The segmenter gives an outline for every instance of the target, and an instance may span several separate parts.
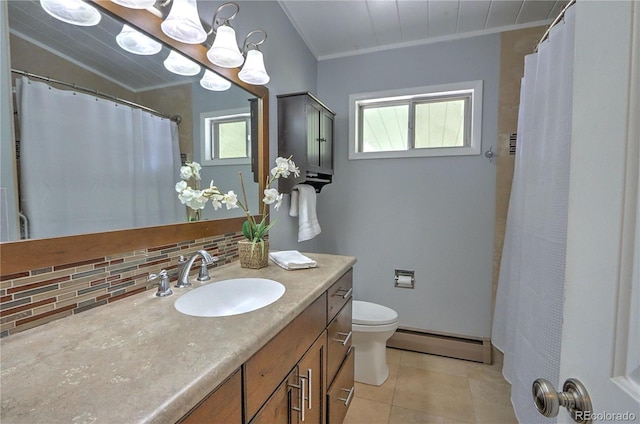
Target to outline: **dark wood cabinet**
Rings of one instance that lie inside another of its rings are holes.
[[[279,188],[281,192],[289,193],[294,185],[301,183],[312,185],[319,191],[325,185],[332,182],[334,171],[334,119],[335,113],[310,93],[296,93],[278,96],[278,155],[284,157],[293,156],[293,160],[301,170],[300,178],[279,179]]]

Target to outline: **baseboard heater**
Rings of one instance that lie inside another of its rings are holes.
[[[387,342],[387,346],[389,347],[461,359],[490,364],[492,363],[491,352],[491,344],[489,338],[478,338],[440,333],[430,332],[407,328],[398,328],[394,334]]]

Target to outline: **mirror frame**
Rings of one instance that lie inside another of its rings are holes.
[[[175,243],[186,240],[197,239],[241,231],[245,217],[217,220],[212,220],[168,225],[44,239],[15,241],[0,244],[0,275],[8,275],[58,265],[80,262],[108,255]],[[162,19],[145,10],[128,9],[106,0],[89,0],[102,12],[115,17],[154,37],[166,45],[219,74],[258,98],[258,158],[257,165],[259,193],[263,192],[265,183],[263,176],[267,176],[269,160],[269,91],[266,87],[247,84],[238,78],[239,68],[227,69],[211,64],[206,57],[207,47],[200,45],[189,45],[178,42],[165,35],[160,28]]]

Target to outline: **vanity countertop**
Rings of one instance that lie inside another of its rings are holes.
[[[356,262],[355,257],[319,254],[305,254],[318,262],[317,268],[287,272],[270,262],[268,266],[259,270],[240,268],[239,261],[211,270],[212,282],[229,278],[256,277],[272,279],[281,282],[286,288],[284,295],[273,304],[249,313],[228,317],[206,318],[184,315],[174,308],[175,302],[183,293],[203,285],[193,279],[193,288],[174,289],[174,295],[164,298],[155,297],[154,290],[25,331],[0,340],[2,393],[0,421],[4,423],[165,423],[176,422],[290,322]]]

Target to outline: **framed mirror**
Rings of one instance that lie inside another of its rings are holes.
[[[181,129],[180,150],[187,153],[187,160],[201,160],[199,143],[189,147],[191,140],[202,140],[200,132],[205,130],[200,123],[200,114],[208,116],[224,116],[229,111],[236,113],[245,107],[233,99],[241,99],[249,112],[249,105],[253,105],[255,122],[252,139],[254,149],[253,168],[258,176],[268,173],[268,91],[265,87],[246,84],[237,77],[238,69],[217,68],[206,59],[206,47],[202,45],[184,45],[165,36],[160,29],[161,19],[145,10],[126,9],[112,2],[94,1],[97,7],[108,19],[112,18],[144,32],[161,42],[165,50],[172,49],[200,64],[202,68],[212,70],[233,83],[232,89],[224,93],[203,94],[196,91],[200,80],[186,80],[184,85],[194,90],[188,107],[182,107],[183,120],[179,127],[188,124]],[[178,241],[240,231],[244,218],[237,214],[231,217],[211,212],[204,221],[185,223],[171,223],[110,231],[2,243],[2,274],[7,274],[51,265],[71,262],[144,247],[161,245]],[[203,185],[211,178],[225,190],[236,187],[226,187],[226,182],[237,178],[238,166],[216,166],[203,172]],[[167,84],[164,98],[153,105],[155,110],[161,110],[162,105],[180,98],[176,93],[180,84]],[[263,189],[262,178],[258,178],[252,197],[258,198]],[[245,182],[253,180],[250,164],[247,168],[242,168]],[[222,100],[219,107],[207,104],[207,100],[218,96]],[[174,191],[171,196],[178,198]],[[180,178],[176,174],[175,183]],[[191,111],[192,117],[186,117]]]

